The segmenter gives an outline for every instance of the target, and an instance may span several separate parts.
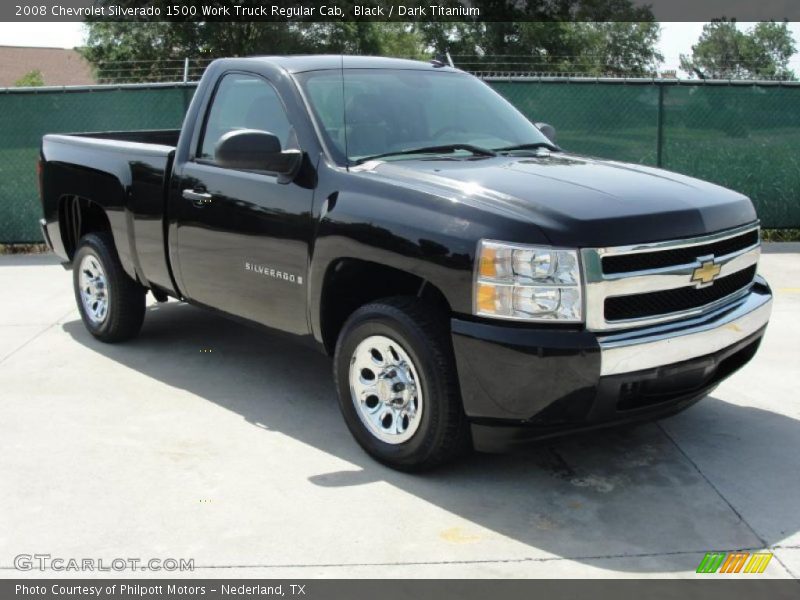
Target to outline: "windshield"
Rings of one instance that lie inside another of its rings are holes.
[[[464,146],[491,150],[520,145],[552,144],[539,130],[508,102],[478,79],[462,73],[414,70],[346,69],[342,71],[317,71],[299,74],[298,79],[329,148],[337,161],[343,164],[352,164],[370,157],[417,149],[462,146],[446,153],[449,158],[460,154],[473,155]],[[394,159],[413,158],[411,154],[397,155]]]

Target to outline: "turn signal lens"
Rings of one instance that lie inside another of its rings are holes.
[[[497,250],[494,248],[487,248],[485,252],[479,257],[479,272],[481,277],[492,278],[496,277],[497,272],[496,267],[496,262]]]
[[[508,312],[511,308],[513,299],[511,286],[500,286],[491,284],[479,283],[477,293],[477,303],[479,311],[488,314]]]
[[[512,261],[512,252],[510,248],[492,246],[486,248],[486,252],[480,255],[479,266],[480,276],[491,279],[505,278],[511,276],[512,272],[511,259]]]
[[[581,282],[577,250],[536,247],[482,240],[478,245],[476,277],[474,296],[474,311],[475,315],[516,320],[582,322],[582,305]]]

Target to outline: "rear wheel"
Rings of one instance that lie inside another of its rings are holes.
[[[372,456],[383,463],[401,470],[420,470],[430,468],[456,458],[469,447],[468,426],[461,403],[446,316],[416,298],[390,298],[361,307],[346,322],[339,337],[334,364],[341,411],[350,431],[361,446]]]
[[[90,233],[81,238],[73,260],[73,281],[78,308],[85,326],[94,337],[105,342],[118,342],[137,336],[144,319],[146,290],[126,274],[122,267],[110,233]]]

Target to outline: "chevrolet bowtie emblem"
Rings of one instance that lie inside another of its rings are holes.
[[[715,278],[721,273],[721,266],[714,263],[713,259],[701,261],[701,266],[693,270],[691,281],[697,284],[697,287],[703,287],[712,283]]]

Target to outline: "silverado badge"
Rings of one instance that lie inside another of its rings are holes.
[[[711,284],[716,277],[721,273],[721,266],[714,263],[712,257],[700,259],[702,265],[693,270],[691,281],[697,284],[696,287],[700,288]]]

